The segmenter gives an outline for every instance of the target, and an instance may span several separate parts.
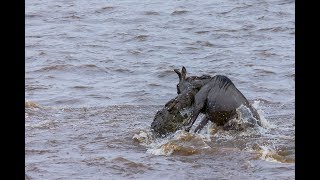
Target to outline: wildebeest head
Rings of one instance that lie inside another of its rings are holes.
[[[187,72],[185,67],[183,66],[180,73],[179,69],[174,69],[174,70],[178,75],[179,79],[179,83],[177,85],[177,94],[181,94],[184,91],[190,88],[195,88],[200,89],[206,82],[208,80],[213,77],[209,76],[211,75],[193,76],[187,77],[186,74]]]
[[[186,82],[186,69],[183,65],[181,72],[180,73],[179,69],[174,69],[174,70],[178,75],[179,79],[179,83],[177,85],[177,94],[179,94],[187,88],[189,84],[187,80]]]

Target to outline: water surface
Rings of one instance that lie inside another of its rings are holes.
[[[26,72],[25,76],[26,118],[25,129],[26,179],[177,179],[294,179],[295,161],[295,66],[294,55],[295,37],[294,1],[283,0],[263,1],[221,1],[96,1],[39,1],[31,0],[26,2],[25,31]],[[176,96],[176,85],[179,79],[172,69],[186,67],[189,75],[218,74],[227,75],[250,102],[254,103],[264,120],[264,128],[252,129],[241,133],[220,131],[214,124],[210,124],[199,134],[179,132],[166,139],[154,139],[150,137],[149,127],[155,114],[167,101]]]

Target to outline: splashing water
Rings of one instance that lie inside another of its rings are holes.
[[[257,111],[260,116],[260,119],[262,127],[266,128],[267,129],[271,128],[275,128],[275,125],[268,121],[267,120],[265,117],[264,111],[260,108],[259,103],[260,105],[260,101],[259,100],[255,100],[252,105]]]
[[[257,0],[235,1],[216,0],[212,1],[114,1],[81,0],[75,1],[47,0],[45,4],[35,0],[27,0],[26,4],[25,25],[26,39],[25,50],[25,93],[26,97],[25,120],[25,129],[26,179],[42,179],[47,176],[53,179],[241,179],[295,179],[295,157],[295,90],[295,25],[294,16],[295,3],[291,0],[255,1]],[[254,100],[262,122],[262,127],[248,128],[241,132],[223,130],[210,122],[199,134],[178,131],[167,138],[154,138],[149,130],[154,114],[170,99],[176,97],[176,85],[178,78],[173,69],[186,66],[189,75],[219,74],[228,76],[248,100]],[[272,158],[280,162],[272,162]]]

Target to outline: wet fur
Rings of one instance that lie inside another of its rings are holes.
[[[225,130],[232,129],[238,127],[233,123],[227,123],[232,119],[237,118],[238,116],[236,109],[242,105],[243,105],[249,108],[255,120],[251,121],[253,127],[255,123],[256,124],[261,125],[259,115],[255,109],[251,105],[241,92],[237,89],[233,83],[228,77],[221,75],[217,75],[212,77],[208,75],[204,75],[199,77],[195,76],[186,77],[186,71],[185,67],[182,67],[181,72],[177,69],[173,70],[178,74],[179,79],[179,83],[177,85],[177,93],[181,96],[186,96],[192,91],[197,91],[193,99],[193,111],[190,119],[185,125],[185,130],[189,131],[200,113],[204,113],[205,116],[197,127],[196,126],[195,132],[199,131],[207,124],[209,120],[218,125],[223,126]],[[180,108],[188,105],[181,105],[181,102],[177,102],[174,104],[179,104],[179,107],[175,106],[170,108]]]

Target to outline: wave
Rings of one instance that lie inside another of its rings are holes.
[[[171,15],[180,15],[188,13],[190,11],[184,10],[177,10],[173,12],[172,11]]]
[[[247,151],[252,152],[257,155],[256,156],[255,159],[259,159],[264,160],[269,162],[282,163],[294,163],[295,161],[293,158],[287,157],[283,155],[281,155],[281,152],[276,150],[273,148],[269,146],[254,144],[251,148],[247,148]],[[282,154],[284,154],[283,152]]]
[[[134,141],[139,142],[139,144],[147,147],[147,149],[146,153],[152,154],[155,155],[163,155],[167,156],[172,155],[191,155],[195,154],[200,153],[201,149],[207,149],[211,147],[205,142],[209,140],[204,136],[200,134],[196,134],[187,132],[182,130],[180,130],[165,138],[153,138],[153,136],[151,132],[140,131],[139,133],[134,135],[133,138]]]
[[[172,134],[164,138],[155,138],[150,129],[146,130],[141,130],[137,133],[133,135],[132,140],[142,146],[146,147],[146,153],[159,156],[166,156],[177,155],[188,156],[198,154],[213,154],[218,152],[231,151],[241,151],[254,154],[253,159],[258,159],[271,162],[284,163],[294,163],[294,158],[287,157],[285,153],[279,153],[280,151],[275,150],[273,142],[269,142],[273,137],[268,132],[275,129],[275,126],[266,119],[263,111],[261,110],[259,105],[260,101],[254,101],[253,105],[257,110],[261,119],[262,127],[249,127],[242,131],[237,131],[233,130],[225,131],[220,127],[211,122],[208,123],[207,128],[203,130],[199,133],[187,132],[183,130],[179,130]],[[246,121],[243,117],[241,121]]]
[[[29,101],[26,100],[25,103],[25,108],[40,108],[40,105],[39,104],[35,102]]]

